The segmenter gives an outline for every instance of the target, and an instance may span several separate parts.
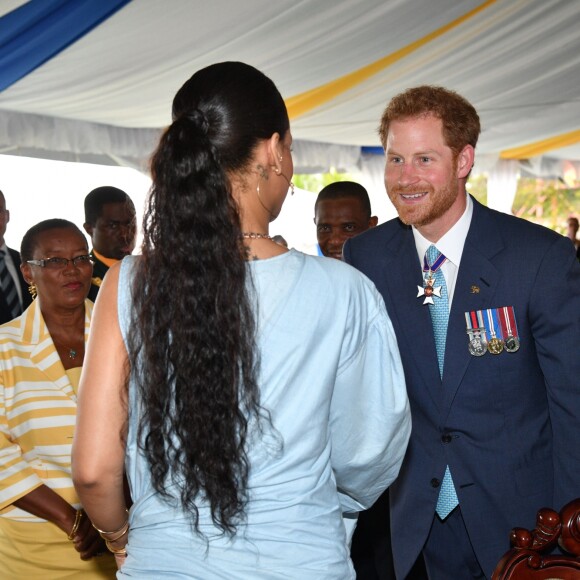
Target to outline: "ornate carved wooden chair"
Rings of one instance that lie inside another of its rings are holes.
[[[498,564],[492,576],[492,580],[580,580],[580,498],[569,503],[558,513],[551,509],[543,508],[537,513],[536,528],[531,531],[521,528],[514,528],[511,532],[511,543],[513,548],[504,555]],[[557,554],[543,555],[542,553],[554,547],[556,543],[569,555]]]

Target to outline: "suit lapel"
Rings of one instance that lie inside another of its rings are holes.
[[[468,350],[468,336],[466,331],[465,312],[490,308],[500,278],[500,274],[490,259],[504,248],[504,242],[489,210],[474,200],[474,208],[471,225],[467,236],[460,264],[450,313],[446,345],[443,382],[445,397],[443,422],[444,422],[466,371],[473,357]]]
[[[435,405],[441,406],[441,385],[432,324],[428,306],[423,304],[423,298],[417,297],[417,287],[423,285],[422,268],[418,258],[415,242],[410,227],[402,235],[396,236],[397,244],[389,244],[389,254],[385,249],[386,261],[385,266],[380,269],[382,273],[382,282],[387,288],[387,296],[389,300],[389,314],[397,330],[398,342],[404,359],[411,359],[413,366],[421,373],[425,385],[429,386],[428,391]]]
[[[21,257],[19,253],[15,250],[8,248],[17,271],[18,282],[20,286],[22,298],[22,311],[26,310],[31,303],[32,299],[28,288],[28,284],[26,283],[20,270]]]

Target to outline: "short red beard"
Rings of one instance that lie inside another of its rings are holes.
[[[422,187],[403,188],[399,187],[389,192],[389,196],[394,205],[397,210],[399,217],[403,223],[417,227],[421,227],[429,224],[443,216],[450,209],[458,195],[458,185],[457,180],[452,179],[442,188],[435,190],[432,186]],[[424,204],[417,204],[417,206],[410,206],[400,203],[399,195],[404,194],[422,193],[426,192],[430,200]]]

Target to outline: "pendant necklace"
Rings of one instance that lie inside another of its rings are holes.
[[[69,358],[74,360],[77,356],[79,354],[79,350],[64,344],[53,339],[53,342],[58,345],[59,345],[68,349],[68,356]]]

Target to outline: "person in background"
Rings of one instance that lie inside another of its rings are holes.
[[[206,580],[296,578],[311,580],[354,579],[342,514],[367,508],[396,477],[410,431],[410,414],[395,337],[382,300],[371,282],[348,265],[290,250],[270,239],[269,225],[280,213],[293,173],[289,119],[283,99],[271,80],[253,67],[239,62],[224,62],[197,71],[178,92],[173,100],[172,123],[163,135],[151,162],[153,182],[144,224],[143,256],[126,258],[107,273],[97,304],[81,387],[80,414],[73,448],[73,477],[82,502],[121,563],[119,578],[169,578],[192,576]],[[134,503],[127,518],[122,479],[125,463]]]
[[[580,245],[580,239],[577,238],[577,234],[579,229],[579,219],[573,216],[570,216],[567,221],[567,236],[574,244],[575,248],[578,248]]]
[[[378,218],[371,215],[371,207],[368,193],[362,185],[349,181],[342,181],[327,185],[319,192],[315,205],[315,211],[314,222],[316,226],[318,244],[324,256],[342,260],[342,250],[344,242],[348,239],[368,229],[377,225]]]
[[[136,214],[134,204],[128,195],[122,190],[112,186],[103,186],[92,190],[84,199],[85,222],[83,226],[90,237],[92,245],[91,255],[94,266],[91,289],[88,298],[95,301],[103,279],[110,266],[133,252],[136,241]]]
[[[567,236],[574,244],[576,251],[576,256],[580,261],[580,240],[577,235],[579,228],[579,219],[573,216],[570,216],[567,221],[567,225],[568,227],[567,232]]]
[[[0,190],[0,324],[7,322],[20,315],[30,304],[32,299],[28,291],[27,286],[20,271],[20,255],[16,250],[7,247],[4,238],[6,231],[7,225],[10,219],[10,213],[6,206],[6,202],[4,194]]]
[[[80,505],[71,477],[70,453],[75,423],[78,382],[83,362],[93,303],[86,299],[90,286],[92,267],[85,236],[74,223],[59,218],[36,223],[23,237],[21,250],[23,275],[37,297],[22,315],[0,327],[0,579],[5,580],[72,578],[82,580],[115,578],[115,563]]]
[[[413,433],[400,476],[389,489],[393,553],[397,578],[405,578],[422,553],[430,580],[490,578],[497,563],[510,546],[509,538],[512,527],[534,528],[537,510],[547,505],[558,510],[579,495],[580,449],[580,411],[580,268],[568,239],[546,228],[483,206],[466,192],[466,182],[473,165],[481,125],[475,108],[458,93],[437,86],[414,87],[392,98],[383,115],[379,132],[386,156],[385,180],[387,192],[400,217],[347,241],[344,248],[345,260],[373,279],[384,298],[399,340],[413,416]]]

